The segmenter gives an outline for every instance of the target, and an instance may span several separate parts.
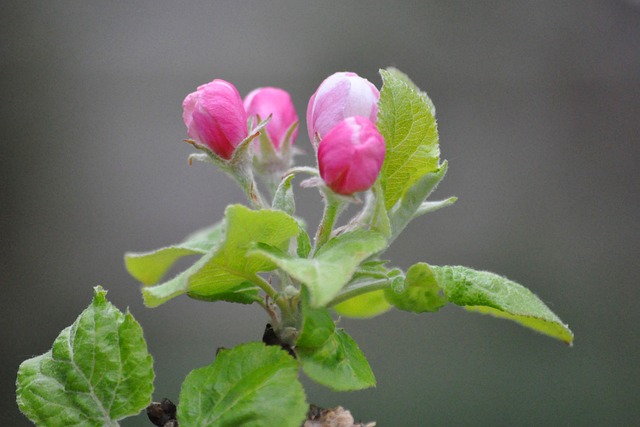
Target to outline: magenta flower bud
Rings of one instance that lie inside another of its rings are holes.
[[[373,122],[364,117],[351,117],[343,120],[331,129],[319,143],[317,154],[320,175],[328,187],[338,194],[348,195],[369,189],[374,183],[381,169],[384,160],[386,148],[384,139]]]
[[[247,95],[244,100],[244,106],[249,116],[259,116],[261,120],[266,119],[271,114],[271,118],[266,127],[267,134],[276,149],[279,149],[286,137],[287,132],[294,123],[299,120],[289,93],[281,89],[273,87],[262,87],[254,90]],[[297,135],[297,127],[293,132],[291,138],[292,143]]]
[[[379,90],[367,80],[352,72],[338,72],[325,79],[311,97],[307,109],[307,125],[310,138],[315,147],[316,142],[315,134],[321,139],[335,126],[345,118],[359,116],[364,117],[375,123],[377,114],[377,104],[379,97]]]
[[[230,159],[236,147],[248,136],[247,121],[247,115],[240,95],[234,85],[221,79],[216,79],[211,82],[198,87],[197,91],[188,95],[183,102],[183,118],[189,137],[201,144],[206,146],[222,158]]]

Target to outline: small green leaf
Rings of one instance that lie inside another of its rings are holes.
[[[328,304],[351,278],[359,264],[367,258],[385,247],[386,241],[382,235],[376,232],[365,230],[357,230],[345,233],[328,241],[311,259],[295,258],[285,253],[262,245],[248,254],[253,257],[258,257],[274,263],[291,276],[305,285],[310,290],[311,303],[312,307],[320,307]]]
[[[106,300],[106,291],[96,286],[92,304],[84,310],[74,323],[60,333],[49,352],[23,362],[19,368],[17,382],[17,401],[21,411],[37,426],[56,427],[76,426],[87,427],[117,426],[119,420],[138,413],[150,403],[154,380],[153,361],[147,350],[141,327],[129,312],[124,314]]]
[[[436,171],[428,173],[419,178],[417,182],[406,191],[398,202],[389,213],[392,239],[395,239],[404,229],[412,219],[416,217],[418,212],[426,198],[434,191],[436,187],[446,174],[447,168],[446,160]]]
[[[185,256],[192,255],[203,255],[210,251],[220,240],[223,235],[223,224],[220,222],[212,226],[202,229],[187,236],[181,243],[149,252],[143,252],[139,253],[129,252],[125,254],[125,266],[130,274],[145,285],[151,285],[157,283],[178,259]]]
[[[297,237],[297,256],[301,258],[307,258],[312,250],[312,245],[308,234],[304,228],[300,224],[300,231]]]
[[[278,346],[266,346],[262,343],[246,343],[229,350],[221,350],[211,365],[192,371],[185,380],[182,386],[178,411],[179,425],[216,427],[229,426],[270,426],[297,427],[302,424],[308,407],[302,385],[298,380],[298,363]]]
[[[296,348],[307,348],[311,349],[321,347],[335,331],[335,324],[328,309],[323,307],[315,309],[310,307],[308,303],[308,298],[305,296],[302,300],[302,315],[303,319],[300,334],[296,343]],[[306,294],[305,290],[302,292]]]
[[[446,305],[447,299],[440,294],[440,288],[432,270],[427,263],[417,263],[410,267],[405,278],[404,283],[400,289],[391,288],[385,289],[385,295],[388,301],[397,308],[403,310],[417,313],[438,311],[442,306]]]
[[[438,169],[439,159],[438,135],[433,105],[424,92],[419,92],[406,76],[394,69],[380,70],[383,81],[383,85],[380,95],[377,125],[386,142],[386,154],[381,173],[381,182],[387,211],[391,209],[414,184],[424,175]]]
[[[272,207],[275,209],[280,210],[290,215],[294,215],[295,211],[295,200],[294,195],[292,189],[291,181],[295,176],[295,174],[289,174],[280,181],[273,199]],[[267,144],[270,146],[272,144]]]
[[[296,346],[296,353],[300,360],[304,371],[311,379],[336,391],[346,391],[357,390],[372,387],[376,384],[374,375],[364,355],[355,342],[343,329],[337,329],[319,348]]]
[[[297,236],[301,229],[294,218],[281,211],[273,210],[262,210],[254,211],[242,205],[229,205],[225,212],[226,232],[221,242],[192,266],[174,278],[161,284],[142,289],[146,306],[155,307],[179,295],[186,293],[199,299],[220,300],[222,295],[237,292],[240,285],[252,280],[257,272],[274,270],[275,265],[263,257],[254,257],[246,252],[258,242],[283,250],[288,248],[290,239]],[[244,288],[243,292],[250,291]]]
[[[470,310],[516,321],[522,325],[570,344],[573,342],[573,334],[567,326],[531,291],[517,283],[496,274],[484,271],[477,271],[463,266],[432,266],[434,274],[450,302],[464,307]]]
[[[372,189],[374,199],[374,203],[370,226],[371,230],[380,232],[382,234],[387,238],[389,238],[391,234],[390,220],[385,206],[384,195],[381,185],[380,180],[378,179]]]
[[[333,306],[333,308],[339,315],[354,318],[370,318],[384,313],[389,310],[391,306],[385,297],[385,290],[377,290],[363,294],[362,294]]]

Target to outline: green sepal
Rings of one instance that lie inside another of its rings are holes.
[[[293,257],[283,252],[260,244],[255,250],[249,252],[249,256],[261,258],[276,265],[292,277],[304,284],[309,290],[312,307],[322,307],[329,303],[349,281],[360,263],[386,246],[386,241],[382,235],[376,232],[365,230],[358,230],[342,234],[331,239],[310,259]]]
[[[232,349],[221,350],[211,365],[194,370],[186,377],[181,389],[178,410],[179,425],[216,427],[231,426],[272,426],[295,427],[301,426],[308,408],[303,388],[298,379],[298,363],[286,352],[277,346],[269,346],[255,342],[240,345]]]
[[[399,309],[406,311],[417,313],[438,311],[442,307],[447,304],[447,298],[442,295],[437,279],[428,264],[424,263],[417,263],[410,267],[402,284],[399,286],[390,287],[384,291],[387,301]]]
[[[560,340],[572,345],[574,336],[570,329],[531,291],[519,284],[496,274],[484,271],[479,271],[461,266],[432,266],[435,277],[450,302],[464,307],[469,310],[515,321],[526,327]]]
[[[133,277],[141,282],[145,285],[151,285],[157,283],[166,273],[180,258],[190,255],[204,255],[217,245],[223,236],[223,223],[219,222],[211,226],[197,231],[189,235],[180,243],[148,252],[127,252],[125,255],[125,265],[127,270]]]
[[[380,95],[377,125],[386,142],[386,154],[381,173],[381,182],[387,212],[391,209],[416,182],[424,175],[437,170],[439,166],[439,142],[433,104],[425,94],[419,90],[405,75],[394,69],[380,70],[383,82],[383,86]]]
[[[17,401],[20,409],[36,426],[57,427],[76,426],[87,427],[118,426],[117,420],[137,414],[151,402],[154,376],[152,356],[148,353],[141,327],[129,312],[123,314],[106,299],[106,292],[99,286],[94,288],[93,302],[81,314],[71,326],[63,330],[54,342],[51,350],[40,356],[27,360],[20,365],[17,380]]]
[[[249,253],[254,244],[261,243],[282,250],[287,250],[291,238],[298,236],[300,227],[294,218],[281,211],[264,209],[255,211],[241,205],[229,205],[225,211],[225,232],[224,237],[217,246],[186,270],[167,282],[142,289],[145,304],[150,307],[155,307],[179,295],[186,293],[199,299],[210,300],[225,300],[224,295],[233,294],[232,302],[248,302],[255,294],[254,289],[240,287],[255,279],[256,273],[273,270],[277,265],[263,257],[254,257]],[[243,295],[237,296],[240,289]]]

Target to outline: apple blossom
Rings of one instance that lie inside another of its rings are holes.
[[[338,194],[348,195],[369,189],[375,181],[381,169],[385,155],[385,141],[374,123],[367,118],[358,116],[347,118],[340,122],[323,137],[318,146],[318,163],[320,175],[328,187]]]
[[[352,72],[338,72],[325,79],[311,97],[308,104],[307,113],[307,125],[310,138],[315,147],[316,141],[316,136],[321,139],[335,126],[344,119],[348,117],[361,116],[366,118],[375,123],[377,114],[377,104],[379,97],[379,91],[372,83]]]
[[[227,160],[231,158],[236,147],[248,136],[247,121],[247,116],[241,96],[233,84],[220,79],[216,79],[211,82],[198,87],[197,91],[188,95],[183,102],[183,119],[188,131],[188,135],[197,142],[206,146],[222,158]]]
[[[244,100],[244,106],[249,116],[259,116],[261,120],[266,119],[271,114],[271,118],[266,127],[266,131],[269,138],[275,148],[279,149],[284,141],[287,133],[291,126],[299,120],[289,93],[284,90],[273,87],[262,87],[254,90],[247,95]],[[297,127],[291,135],[291,142],[294,141],[297,135]]]

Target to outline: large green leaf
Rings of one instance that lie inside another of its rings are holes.
[[[266,346],[262,343],[247,343],[228,350],[221,350],[211,365],[192,371],[185,380],[182,386],[178,411],[178,420],[181,425],[192,427],[267,426],[298,427],[302,424],[308,407],[303,388],[298,379],[298,363],[278,346]]]
[[[157,283],[178,259],[190,255],[203,255],[210,251],[220,240],[223,235],[223,223],[220,222],[212,226],[200,230],[187,236],[181,243],[167,247],[148,252],[129,252],[125,254],[125,265],[129,273],[135,278],[146,285],[151,285]]]
[[[407,76],[394,69],[380,70],[383,82],[383,86],[380,95],[377,125],[386,142],[386,154],[381,173],[381,179],[386,209],[390,210],[405,193],[410,188],[424,175],[438,169],[439,159],[438,135],[433,105],[425,94],[416,90],[415,85],[409,83]]]
[[[433,272],[427,263],[417,263],[410,267],[407,273],[403,284],[397,288],[389,288],[385,290],[385,295],[388,301],[396,307],[402,310],[418,313],[427,312],[434,312],[438,310],[447,303],[447,299],[441,295],[441,290]]]
[[[496,274],[484,271],[479,271],[460,266],[432,266],[435,277],[450,302],[464,307],[470,310],[516,321],[522,325],[570,344],[573,342],[573,333],[538,297],[529,290],[517,283]]]
[[[291,238],[296,237],[301,230],[294,218],[284,212],[275,210],[262,210],[254,211],[241,205],[232,205],[227,207],[225,214],[226,233],[220,243],[192,266],[174,278],[162,284],[142,288],[145,304],[152,307],[157,306],[179,295],[186,293],[195,298],[200,299],[219,300],[225,294],[237,292],[240,286],[254,280],[256,272],[273,270],[276,265],[263,257],[252,256],[248,252],[255,244],[260,243],[283,250],[287,249]],[[248,302],[255,294],[251,288],[244,287],[242,299]]]
[[[260,258],[275,264],[291,276],[302,283],[309,289],[312,307],[324,306],[330,302],[351,278],[359,264],[367,258],[385,247],[386,241],[382,235],[376,232],[364,230],[357,230],[345,233],[328,241],[317,253],[313,258],[296,258],[276,249],[265,246],[260,246],[253,251],[249,252],[251,256]]]
[[[92,304],[84,310],[74,323],[60,333],[49,352],[23,362],[19,368],[17,382],[17,400],[21,411],[38,426],[55,427],[77,426],[86,427],[118,426],[117,420],[137,414],[151,402],[154,376],[152,359],[147,350],[141,327],[129,312],[124,314],[106,300],[106,291],[96,286]]]
[[[355,342],[343,329],[336,329],[320,347],[312,347],[296,346],[296,353],[300,360],[304,371],[311,379],[336,391],[347,391],[363,389],[375,386],[376,382],[372,371],[364,355]]]

